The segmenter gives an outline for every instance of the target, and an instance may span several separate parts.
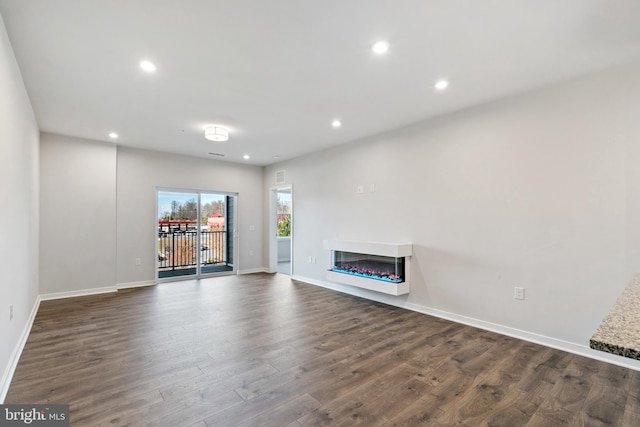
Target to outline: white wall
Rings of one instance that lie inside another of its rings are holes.
[[[156,191],[158,187],[181,189],[192,189],[216,192],[238,193],[238,202],[239,272],[248,272],[263,269],[262,258],[262,168],[253,166],[125,148],[121,147],[118,150],[117,209],[118,215],[117,236],[117,281],[119,285],[130,285],[153,281],[155,277],[155,257],[157,256]],[[141,265],[135,265],[135,258],[141,258]]]
[[[431,120],[396,131],[265,168],[265,195],[274,183],[274,171],[286,169],[287,184],[293,184],[296,213],[294,225],[294,277],[395,304],[429,312],[439,312],[517,332],[587,347],[589,338],[635,272],[639,271],[640,174],[637,166],[640,155],[640,65],[634,65]],[[324,239],[413,242],[411,294],[394,298],[326,282],[325,276],[330,254],[322,248]],[[513,299],[513,286],[526,287],[526,299],[520,302]],[[318,257],[318,264],[308,264],[308,256]],[[355,193],[359,185],[364,186],[364,194]]]
[[[0,371],[2,375],[0,385],[0,403],[4,401],[9,379],[18,357],[18,349],[30,323],[30,316],[36,303],[38,292],[38,149],[39,130],[34,115],[3,21],[0,16],[0,198],[2,205],[0,212],[0,270],[4,276],[0,283]],[[14,307],[14,318],[10,320],[9,305]]]
[[[44,133],[41,137],[41,162],[40,293],[46,296],[73,295],[153,283],[155,279],[155,257],[157,253],[156,192],[157,187],[206,190],[239,194],[238,200],[239,270],[245,272],[262,271],[262,169],[258,167],[119,147],[113,144]],[[141,265],[135,265],[135,258],[141,258]]]
[[[40,180],[41,184],[40,213],[40,293],[45,295],[63,292],[75,292],[115,286],[116,272],[116,148],[114,144],[43,133],[40,146],[41,158]]]

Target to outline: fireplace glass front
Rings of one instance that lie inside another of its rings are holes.
[[[334,250],[332,253],[333,263],[331,271],[395,283],[400,283],[405,281],[405,257],[391,257],[341,251]]]

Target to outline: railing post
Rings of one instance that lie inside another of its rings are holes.
[[[171,232],[172,238],[172,245],[171,249],[172,261],[172,270],[175,270],[175,254],[176,252],[175,247],[176,249],[175,242],[175,230],[172,230],[172,234]]]

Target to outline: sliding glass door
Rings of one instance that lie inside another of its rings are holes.
[[[204,193],[201,193],[201,216],[200,241],[201,273],[205,274],[218,273],[233,270],[233,219],[233,202],[234,196]]]
[[[235,201],[236,195],[231,195],[197,191],[157,190],[158,246],[157,279],[165,279],[179,277],[191,278],[206,275],[234,272],[233,253],[234,247]]]

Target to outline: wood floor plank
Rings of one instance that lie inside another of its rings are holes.
[[[271,409],[263,412],[237,426],[242,427],[253,427],[262,426],[266,427],[270,426],[277,427],[283,426],[291,423],[320,407],[320,403],[308,394],[303,394],[293,399]]]
[[[72,426],[258,426],[425,426],[540,426],[585,425],[640,426],[640,373],[501,335],[291,280],[288,276],[263,273],[170,283],[107,294],[42,302],[7,395],[6,403],[69,403]]]
[[[582,409],[577,418],[580,424],[595,426],[620,426],[624,415],[627,398],[627,393],[618,388],[595,383],[586,399]]]
[[[524,426],[528,424],[537,410],[542,400],[540,396],[533,396],[527,393],[522,392],[516,389],[512,389],[487,415],[483,416],[483,425],[498,427],[503,427]]]
[[[631,374],[626,369],[610,365],[602,367],[592,361],[583,358],[582,360],[590,367],[592,373],[592,385],[586,398],[582,410],[578,416],[578,420],[586,425],[621,426],[623,420],[628,398],[635,399],[629,393],[629,388],[631,384]]]
[[[129,399],[123,399],[118,396],[110,398],[93,399],[85,405],[77,405],[74,412],[74,423],[81,425],[97,425],[108,422],[112,418],[114,413],[121,414],[126,414],[139,411],[143,408],[154,405],[162,404],[164,401],[160,393],[155,390],[144,395],[140,395]]]
[[[391,415],[393,411],[387,410],[389,405],[394,406],[394,402],[404,400],[408,404],[410,400],[416,400],[427,389],[427,385],[415,379],[420,374],[420,370],[404,363],[392,369],[387,371],[358,387],[354,387],[347,393],[334,399],[323,405],[321,410],[316,411],[299,420],[301,424],[306,426],[352,424],[360,423],[366,425]]]
[[[268,411],[281,405],[285,405],[290,401],[299,396],[300,392],[285,388],[281,388],[260,395],[250,400],[243,400],[239,403],[216,413],[206,418],[205,421],[208,426],[237,426],[250,420]]]
[[[231,391],[227,391],[222,393],[215,393],[209,396],[202,394],[195,396],[192,394],[177,402],[186,403],[182,408],[175,410],[166,410],[165,404],[154,405],[147,407],[142,411],[129,414],[128,417],[135,420],[144,420],[148,425],[159,426],[178,426],[200,421],[237,404],[242,400],[239,396]]]
[[[528,346],[527,350],[530,354],[530,362],[527,370],[523,370],[524,374],[517,386],[520,390],[537,395],[544,395],[551,392],[571,358],[568,354],[540,346],[532,346]]]
[[[259,365],[243,370],[236,370],[235,367],[226,371],[220,372],[188,378],[179,382],[159,388],[159,392],[165,400],[179,400],[191,393],[210,394],[212,390],[216,389],[221,391],[232,390],[243,386],[248,383],[252,383],[275,374],[277,370],[269,365]],[[240,363],[239,366],[244,366]]]
[[[473,374],[463,371],[456,363],[439,364],[424,380],[428,387],[425,394],[416,401],[407,406],[395,416],[390,419],[388,425],[398,426],[411,425],[427,425],[443,422],[443,415],[454,405],[459,402],[460,396],[464,395],[470,388],[475,378]]]
[[[625,407],[621,424],[623,426],[640,426],[640,398],[631,391],[627,397],[627,401]],[[636,393],[640,392],[636,387]]]
[[[337,349],[307,362],[301,360],[301,364],[294,366],[289,369],[244,385],[235,389],[236,392],[246,400],[250,400],[256,397],[266,393],[285,384],[291,387],[301,387],[303,388],[327,378],[331,375],[331,370],[340,363],[346,363],[355,355],[347,348]]]
[[[510,406],[512,404],[511,400],[516,398],[515,387],[515,379],[510,375],[504,371],[498,370],[493,370],[488,372],[484,371],[478,374],[474,380],[442,416],[442,418],[448,424],[458,424],[465,423],[471,425],[481,425],[484,420],[493,415],[502,407]]]

